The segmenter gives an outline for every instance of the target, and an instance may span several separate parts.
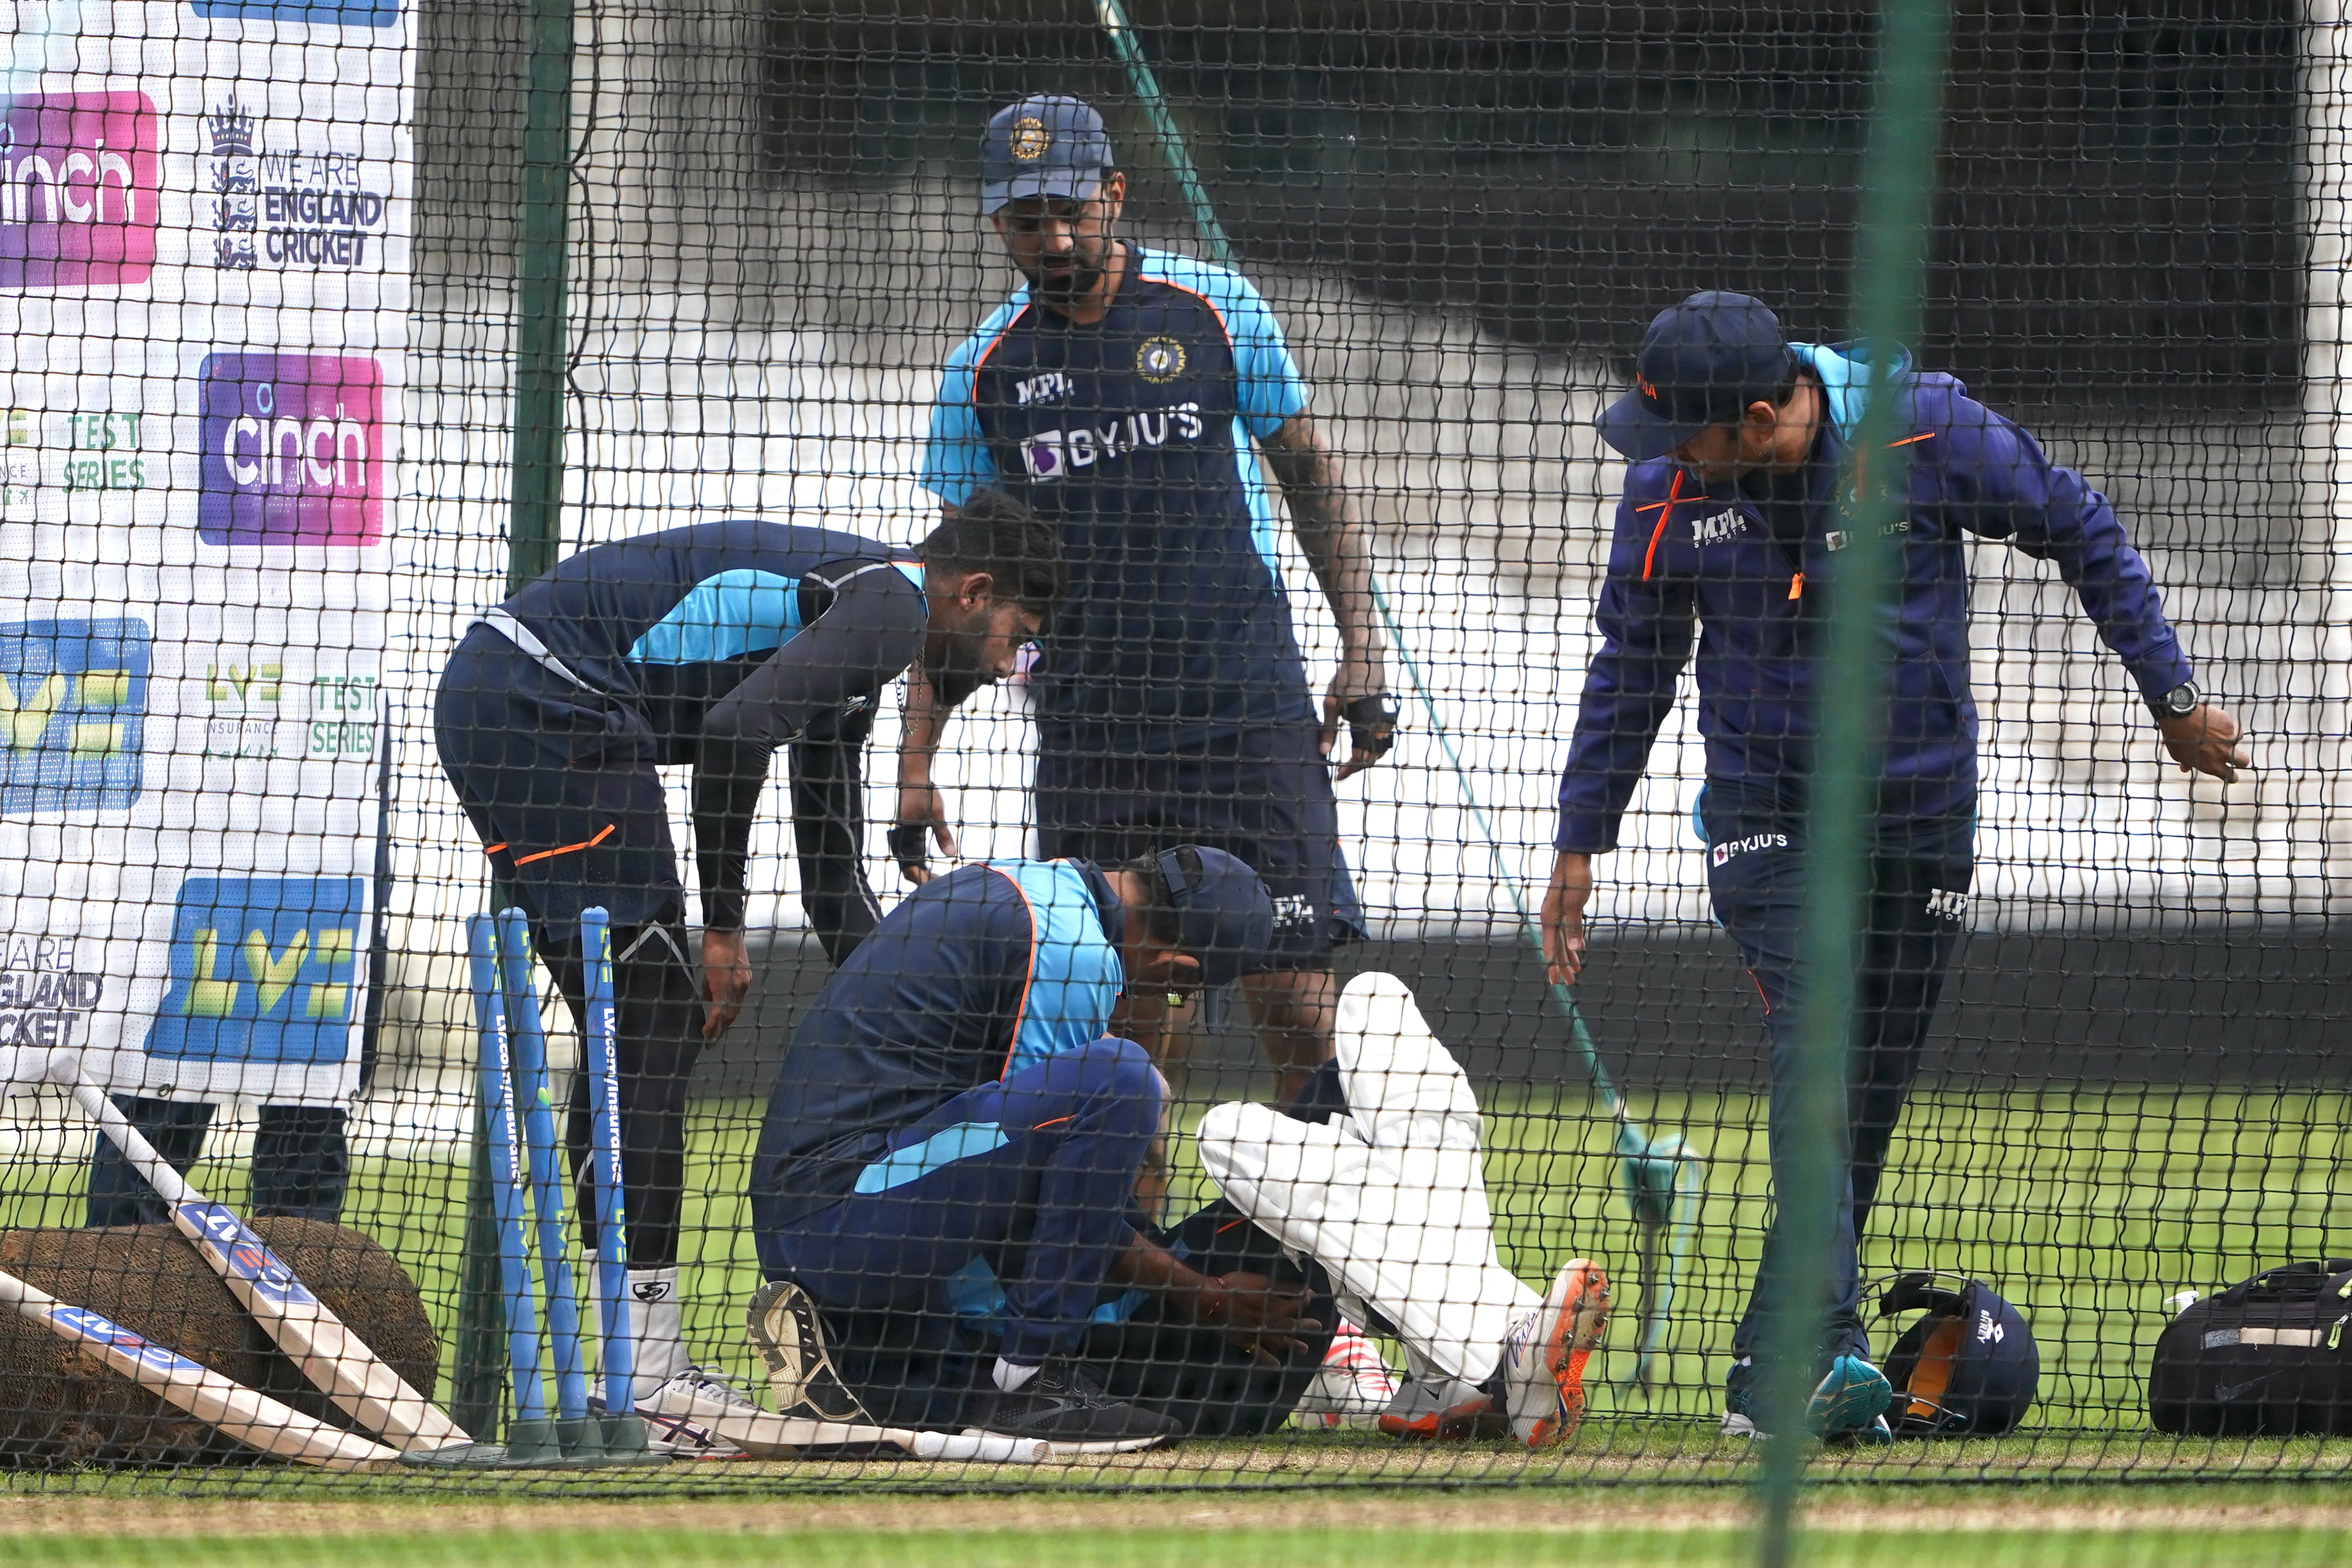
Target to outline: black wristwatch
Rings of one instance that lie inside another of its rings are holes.
[[[2159,719],[2186,716],[2203,703],[2202,694],[2193,683],[2184,682],[2150,703],[2151,709]]]

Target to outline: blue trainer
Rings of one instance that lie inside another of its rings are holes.
[[[1852,1434],[1869,1427],[1892,1404],[1893,1393],[1889,1381],[1875,1366],[1855,1354],[1837,1356],[1808,1401],[1807,1425],[1815,1434],[1826,1437]]]
[[[1858,1437],[1866,1443],[1876,1436],[1871,1429],[1893,1401],[1892,1386],[1878,1369],[1861,1356],[1849,1354],[1836,1357],[1808,1401],[1806,1417],[1809,1429],[1824,1437]],[[1726,1412],[1718,1431],[1725,1436],[1753,1437],[1767,1435],[1759,1419],[1753,1364],[1744,1360],[1736,1366],[1727,1385]]]

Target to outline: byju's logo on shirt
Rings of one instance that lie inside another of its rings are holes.
[[[1022,449],[1024,465],[1031,480],[1045,482],[1065,478],[1073,471],[1122,457],[1137,450],[1161,446],[1172,440],[1198,441],[1205,432],[1198,403],[1190,402],[1156,411],[1136,413],[1105,425],[1044,432],[1024,439]]]
[[[197,524],[200,539],[215,545],[366,545],[381,537],[384,480],[382,369],[369,357],[239,352],[208,355],[201,370],[202,446]]]
[[[1693,544],[1705,546],[1745,536],[1748,532],[1747,519],[1736,509],[1727,508],[1715,513],[1693,518],[1691,522]]]
[[[132,91],[19,95],[0,99],[0,288],[39,288],[131,284],[146,280],[152,267],[160,211],[161,175],[159,120],[154,104],[143,92]]]
[[[170,983],[145,1042],[148,1054],[165,1058],[316,1063],[341,1062],[348,1053],[365,886],[359,878],[286,879],[188,879],[181,887],[173,925]]]
[[[1717,843],[1710,847],[1711,864],[1718,868],[1743,855],[1753,852],[1790,848],[1790,842],[1788,834],[1780,832],[1765,832]]]
[[[62,620],[0,623],[0,817],[50,811],[130,809],[142,791],[141,758],[152,637],[147,622],[134,620]]]

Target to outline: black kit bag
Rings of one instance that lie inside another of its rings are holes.
[[[2352,1435],[2352,1260],[2336,1260],[2275,1268],[2184,1308],[2159,1334],[2147,1389],[2151,1422],[2160,1432],[2199,1436]]]

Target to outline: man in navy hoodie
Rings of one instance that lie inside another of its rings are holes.
[[[1844,543],[1838,504],[1871,373],[1867,349],[1789,343],[1773,311],[1749,297],[1709,291],[1657,316],[1637,357],[1636,388],[1603,413],[1601,430],[1630,464],[1595,615],[1602,643],[1590,667],[1562,781],[1556,861],[1543,904],[1543,936],[1552,979],[1572,985],[1584,960],[1592,857],[1617,847],[1619,825],[1693,650],[1707,775],[1698,810],[1714,915],[1738,945],[1763,1003],[1771,1046],[1770,1145],[1776,1176],[1798,1137],[1789,1072],[1795,1053],[1805,801],[1816,720],[1813,695],[1824,593]],[[1878,1434],[1891,1391],[1874,1365],[1860,1314],[1857,1245],[1964,918],[1973,866],[1978,720],[1969,692],[1966,535],[2004,539],[2056,566],[2135,683],[2175,763],[2226,781],[2250,765],[2232,716],[2200,694],[2147,569],[2105,498],[1948,375],[1915,370],[1904,355],[1894,368],[1900,423],[1885,459],[1907,469],[1894,604],[1885,749],[1871,844],[1869,894],[1830,1274],[1832,1302],[1808,1420],[1822,1434]],[[1734,1342],[1724,1432],[1755,1435],[1753,1352],[1779,1286],[1777,1222]]]

